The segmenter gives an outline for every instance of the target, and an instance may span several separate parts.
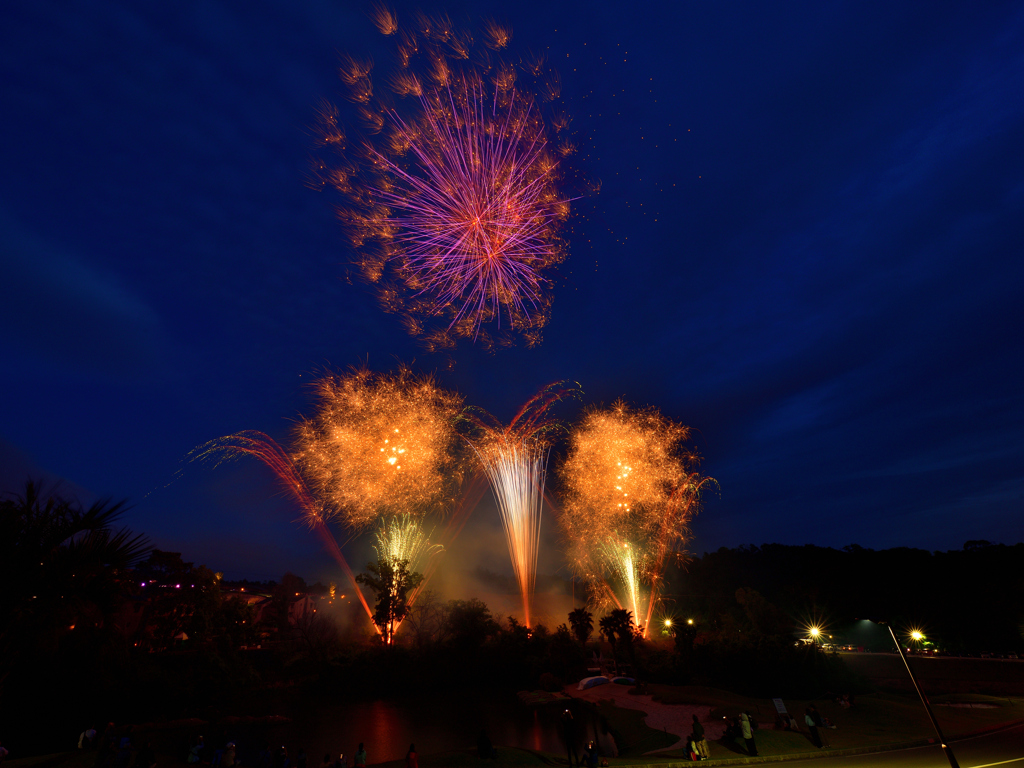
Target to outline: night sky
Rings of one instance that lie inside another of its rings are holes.
[[[70,496],[129,498],[125,522],[158,545],[237,577],[275,578],[286,570],[329,579],[337,570],[264,468],[248,460],[217,469],[182,462],[192,448],[218,436],[255,428],[286,442],[292,420],[310,408],[309,382],[322,371],[364,364],[378,371],[408,362],[505,420],[544,383],[577,380],[592,405],[624,398],[694,427],[693,444],[721,488],[694,522],[693,552],[768,542],[952,549],[971,539],[1020,542],[1024,509],[1024,10],[1019,3],[637,3],[459,2],[414,6],[447,13],[461,27],[492,16],[513,26],[512,52],[543,51],[560,71],[563,98],[580,151],[573,164],[602,191],[574,203],[567,261],[559,268],[550,323],[541,346],[485,352],[465,343],[452,356],[428,355],[358,280],[348,280],[353,253],[332,208],[339,198],[306,187],[317,102],[343,99],[337,68],[340,53],[368,54],[387,70],[387,44],[367,17],[368,4],[335,0],[141,3],[14,0],[0,25],[0,492],[19,492],[28,476],[59,479]],[[495,543],[496,512],[485,502],[463,538]],[[549,526],[545,568],[558,568],[553,526]]]

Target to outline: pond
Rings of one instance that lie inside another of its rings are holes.
[[[603,754],[615,754],[615,744],[597,715],[587,704],[574,700],[560,701],[536,707],[524,705],[509,691],[475,695],[425,692],[389,700],[355,700],[352,692],[338,690],[336,698],[323,693],[301,694],[291,691],[258,703],[250,702],[247,714],[277,714],[291,719],[286,723],[216,723],[188,733],[154,735],[154,747],[185,755],[188,741],[202,733],[208,748],[220,748],[229,740],[237,743],[239,758],[247,765],[254,765],[259,750],[266,744],[272,750],[285,746],[293,765],[299,749],[305,750],[309,768],[317,768],[326,753],[334,759],[343,752],[349,765],[359,742],[364,742],[370,764],[403,759],[411,743],[415,743],[417,752],[424,755],[457,750],[475,749],[482,728],[495,747],[521,747],[559,754],[566,753],[564,710],[572,711],[573,731],[579,752],[589,740],[597,740]]]

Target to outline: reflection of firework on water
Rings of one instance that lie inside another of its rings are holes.
[[[443,549],[442,545],[429,543],[430,532],[424,530],[420,520],[410,515],[401,515],[382,520],[377,530],[375,549],[380,559],[386,559],[395,562],[407,561],[411,572],[422,572],[429,558]]]
[[[526,404],[507,427],[502,427],[491,417],[480,412],[467,418],[473,428],[473,434],[469,439],[489,481],[504,524],[509,551],[522,599],[525,625],[530,626],[530,606],[534,592],[546,473],[549,437],[559,427],[549,416],[550,407],[569,394],[578,393],[578,388],[567,388],[561,384],[553,384],[545,388]]]
[[[462,477],[452,452],[455,439],[454,423],[462,405],[460,396],[439,388],[430,378],[415,377],[404,368],[394,375],[374,374],[363,369],[346,375],[328,375],[317,382],[317,409],[314,417],[302,420],[295,430],[295,462],[324,506],[324,516],[358,530],[384,514],[422,515],[429,512],[446,513],[452,504]]]
[[[610,408],[591,410],[571,433],[569,453],[559,471],[564,489],[563,511],[559,519],[568,543],[568,557],[578,575],[588,583],[596,600],[609,597],[623,607],[608,578],[617,583],[626,603],[635,602],[634,616],[645,632],[657,600],[658,584],[666,557],[686,541],[690,516],[698,510],[702,485],[709,480],[696,473],[697,456],[680,448],[690,430],[668,420],[653,410],[635,410],[620,401]],[[639,597],[646,590],[646,606]]]
[[[559,97],[558,77],[538,56],[514,64],[502,60],[497,52],[507,45],[511,30],[492,23],[482,32],[483,50],[445,17],[418,16],[412,31],[400,30],[394,14],[379,5],[372,14],[382,34],[395,35],[397,68],[387,82],[399,99],[375,97],[371,63],[347,58],[340,73],[361,124],[361,136],[349,140],[341,129],[337,108],[322,105],[318,129],[321,145],[340,152],[340,162],[317,162],[315,187],[334,186],[347,200],[338,213],[360,253],[361,275],[376,287],[386,310],[403,313],[409,332],[422,337],[429,348],[451,347],[458,338],[471,338],[487,345],[511,342],[513,332],[535,345],[550,314],[550,269],[564,260],[564,246],[557,233],[569,215],[569,200],[559,191],[564,157],[573,151],[569,141],[557,141],[568,121],[541,104]]]

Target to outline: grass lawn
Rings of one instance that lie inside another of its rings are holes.
[[[600,715],[607,720],[611,732],[618,746],[620,757],[636,757],[650,751],[664,748],[676,743],[679,738],[675,735],[651,728],[643,721],[646,715],[643,711],[616,707],[605,700],[594,705]]]
[[[820,729],[824,744],[836,749],[855,748],[914,741],[934,737],[934,732],[919,699],[915,696],[879,693],[857,697],[855,707],[846,709],[830,700],[784,700],[787,709],[802,725],[804,710],[812,702],[823,715],[836,725],[836,729]],[[775,708],[770,700],[748,698],[718,689],[692,686],[680,687],[653,685],[648,687],[656,700],[668,704],[708,705],[712,707],[710,719],[735,715],[744,710],[750,711],[762,726],[754,733],[759,754],[767,756],[816,751],[805,728],[799,733],[774,730]],[[933,710],[946,736],[950,738],[1007,723],[1024,720],[1024,699],[986,696],[975,693],[930,697]],[[745,743],[740,742],[709,742],[712,759],[746,756]],[[668,758],[680,759],[686,757],[681,751],[658,753]],[[955,707],[948,704],[988,704],[986,708]],[[645,761],[656,762],[648,755]]]

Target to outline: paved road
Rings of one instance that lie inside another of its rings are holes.
[[[1024,768],[1024,724],[1001,732],[951,742],[954,753],[961,768],[994,768],[999,765],[1008,768]],[[903,768],[949,768],[949,764],[938,745],[890,752],[845,757],[819,758],[785,763],[793,768],[877,768],[892,766]]]

